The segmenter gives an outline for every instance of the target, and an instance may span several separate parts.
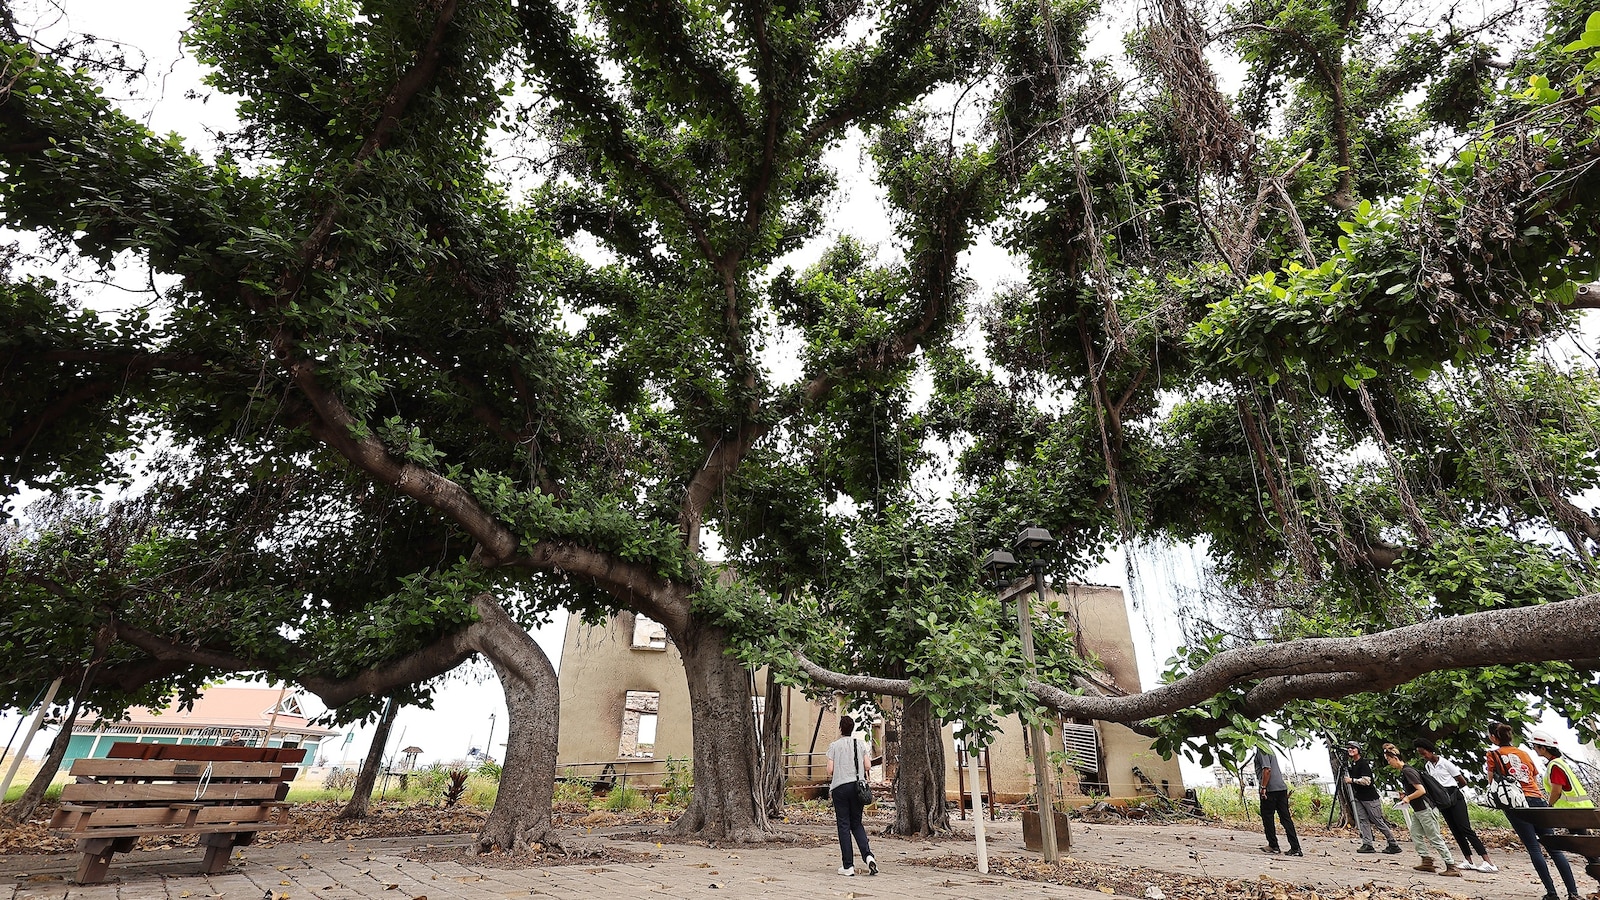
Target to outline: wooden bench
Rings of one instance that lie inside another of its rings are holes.
[[[82,856],[74,881],[81,884],[103,882],[113,854],[132,850],[142,836],[197,834],[205,850],[202,871],[212,875],[227,867],[234,846],[250,845],[257,832],[289,827],[285,797],[306,751],[294,749],[126,743],[114,743],[108,757],[78,759],[69,772],[78,780],[63,787],[60,806],[49,826],[56,835],[75,839]]]
[[[1540,843],[1550,850],[1574,853],[1586,858],[1586,874],[1600,881],[1600,808],[1518,808],[1506,810],[1507,814],[1515,816],[1541,829],[1558,828],[1573,830],[1589,830],[1588,834],[1556,834],[1539,836]]]

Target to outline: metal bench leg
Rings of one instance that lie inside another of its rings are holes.
[[[239,835],[232,833],[215,833],[200,836],[200,844],[206,849],[202,864],[203,874],[217,874],[228,868],[235,840]]]
[[[109,838],[99,838],[80,841],[79,846],[82,855],[74,880],[77,884],[96,884],[104,881],[110,863],[117,850],[118,840]]]

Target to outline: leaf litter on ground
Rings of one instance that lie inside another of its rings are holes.
[[[1282,881],[1263,874],[1253,879],[1216,877],[1172,873],[1141,867],[1116,866],[1066,857],[1053,867],[1036,859],[990,855],[988,872],[1022,880],[1046,882],[1098,891],[1103,894],[1142,898],[1159,892],[1167,900],[1449,900],[1463,896],[1439,889],[1385,886],[1372,883],[1341,887],[1301,885]],[[947,870],[976,870],[976,860],[968,855],[906,860],[909,864]]]

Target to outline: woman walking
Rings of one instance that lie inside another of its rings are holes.
[[[1493,723],[1488,734],[1495,747],[1486,754],[1485,772],[1491,776],[1502,775],[1515,779],[1521,787],[1528,807],[1544,808],[1549,806],[1538,780],[1535,764],[1526,752],[1513,746],[1512,728],[1506,723]],[[1546,890],[1544,900],[1557,900],[1558,895],[1544,856],[1544,849],[1539,839],[1540,835],[1553,833],[1551,829],[1539,829],[1513,814],[1508,814],[1508,819],[1527,850],[1531,861]],[[1567,889],[1569,900],[1581,900],[1572,870],[1564,854],[1550,849],[1549,854]]]
[[[1416,739],[1413,746],[1426,763],[1426,773],[1448,789],[1453,797],[1453,804],[1439,810],[1463,855],[1462,868],[1487,873],[1499,872],[1497,868],[1489,859],[1486,847],[1471,825],[1467,799],[1460,788],[1468,783],[1463,772],[1452,762],[1438,754],[1436,745],[1428,739]],[[1475,851],[1482,861],[1475,865],[1472,859]]]
[[[878,875],[878,866],[870,848],[862,817],[866,799],[859,789],[870,777],[870,754],[867,745],[854,737],[855,723],[851,716],[841,716],[839,722],[841,737],[829,746],[826,753],[828,773],[830,777],[830,796],[834,809],[843,863],[837,873],[848,877],[856,874],[851,840],[853,836],[871,875]]]
[[[1441,815],[1428,797],[1425,784],[1418,770],[1406,763],[1396,745],[1385,742],[1383,750],[1386,763],[1400,774],[1404,792],[1396,801],[1396,807],[1402,807],[1409,802],[1412,810],[1410,829],[1414,845],[1421,858],[1420,863],[1412,868],[1418,871],[1436,872],[1434,854],[1445,864],[1443,870],[1437,870],[1441,876],[1462,877],[1447,844],[1440,833]]]

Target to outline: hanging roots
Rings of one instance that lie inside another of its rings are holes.
[[[1170,98],[1170,116],[1177,144],[1187,166],[1194,171],[1211,170],[1226,177],[1248,166],[1250,134],[1236,118],[1216,84],[1214,75],[1201,52],[1209,38],[1180,0],[1156,0],[1152,25],[1146,28],[1134,52],[1141,63],[1153,71],[1166,88]]]

